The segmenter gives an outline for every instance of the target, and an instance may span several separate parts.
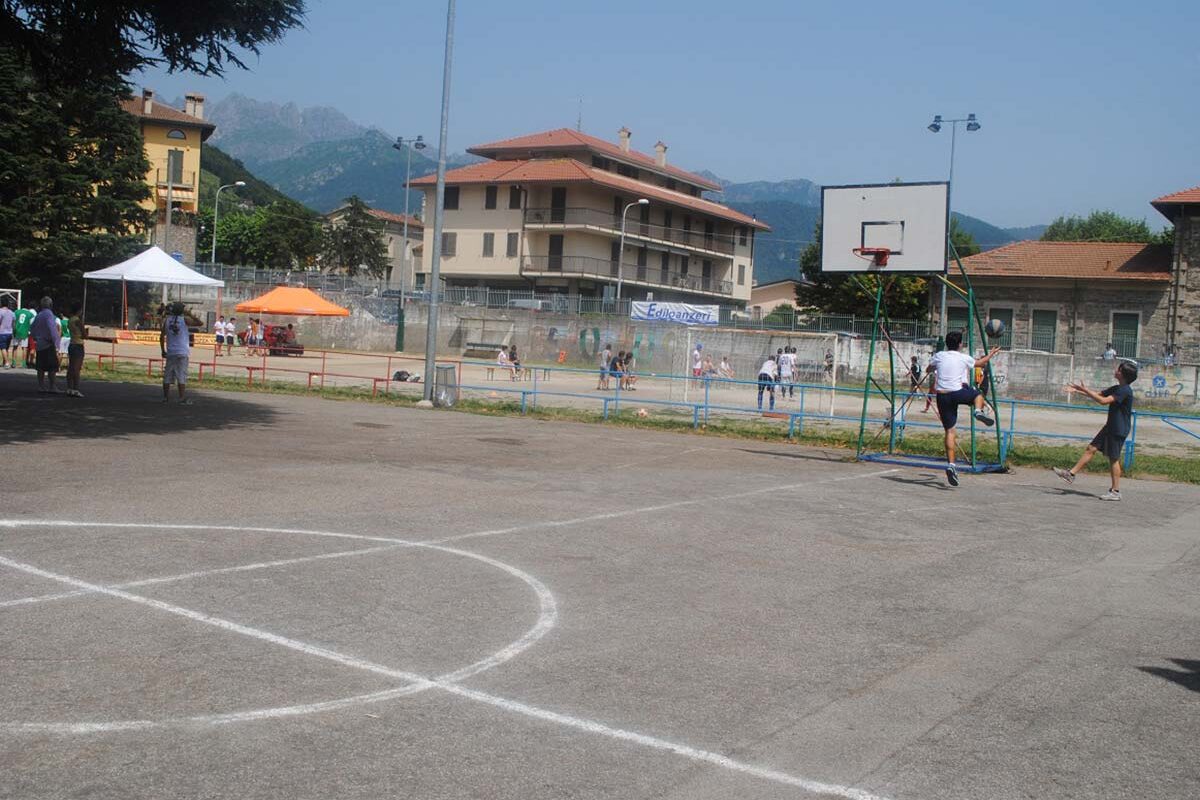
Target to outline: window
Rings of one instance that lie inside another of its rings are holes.
[[[660,282],[666,284],[669,280],[669,264],[670,254],[666,252],[662,252],[660,255]]]
[[[624,206],[623,198],[619,195],[614,197],[613,202],[613,214],[617,225],[619,226]]]
[[[457,210],[459,207],[459,187],[455,186],[446,186],[444,189],[444,202],[443,206],[444,210]]]
[[[497,208],[498,192],[498,186],[493,185],[485,186],[485,209],[492,210]]]
[[[956,330],[965,332],[968,320],[968,309],[964,306],[949,306],[947,309],[947,332]]]
[[[1057,314],[1056,310],[1045,310],[1033,309],[1032,314],[1030,345],[1031,349],[1049,352],[1054,352],[1056,346]]]
[[[747,245],[748,241],[748,228],[744,226],[739,229],[739,244],[743,246]]]
[[[483,234],[482,249],[482,257],[494,257],[494,252],[495,234],[491,232],[486,232]]]
[[[183,168],[184,152],[181,150],[168,150],[168,180],[173,184],[183,184]]]
[[[591,162],[593,167],[605,170],[611,170],[611,162],[606,158],[596,156],[592,156]]]
[[[617,170],[618,174],[627,177],[637,180],[640,176],[639,170],[631,166],[623,164],[617,164]]]
[[[519,237],[519,233],[507,233],[506,250],[506,256],[510,258],[514,258],[518,256]]]
[[[611,243],[610,254],[610,265],[611,275],[616,276],[618,275],[619,266],[621,255],[620,245],[619,241],[614,241]]]
[[[1140,314],[1136,312],[1113,312],[1111,318],[1111,342],[1119,357],[1124,358],[1137,358],[1138,342],[1140,334]]]
[[[521,188],[515,185],[510,187],[509,202],[509,209],[517,210],[521,208]]]
[[[680,272],[681,276],[685,277],[688,275],[689,267],[689,257],[685,256],[681,256],[680,261]]]
[[[663,238],[669,239],[671,235],[670,232],[673,222],[673,216],[671,211],[668,210],[663,213],[663,226],[665,230]]]
[[[640,205],[640,234],[645,235],[649,234],[650,211],[649,205]]]
[[[563,267],[564,238],[562,234],[553,234],[549,236],[548,259],[547,266],[549,270],[557,271],[561,271]]]
[[[419,272],[415,274],[415,288],[419,291],[424,289],[426,282],[426,274]]]
[[[1013,308],[993,307],[989,308],[988,319],[995,319],[1001,321],[1005,327],[1005,334],[997,341],[992,341],[987,344],[993,346],[999,346],[1005,349],[1012,349],[1013,321]]]
[[[452,257],[456,255],[456,233],[448,232],[443,232],[441,247],[443,257]]]
[[[745,285],[745,272],[746,264],[739,264],[737,270],[737,281],[738,285]]]
[[[666,184],[666,188],[670,190],[676,190],[677,184],[674,179],[668,179]]]
[[[647,272],[648,252],[646,247],[639,247],[637,255],[637,280],[645,281]]]
[[[705,289],[710,289],[711,285],[713,262],[710,260],[702,260],[702,287]]]
[[[182,140],[186,140],[186,135],[183,130],[177,129],[172,129],[166,134],[167,138],[171,139]]]

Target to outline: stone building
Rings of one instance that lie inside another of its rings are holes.
[[[1088,356],[1100,355],[1110,341],[1121,356],[1148,361],[1162,359],[1169,351],[1186,363],[1200,362],[1200,287],[1194,274],[1189,292],[1188,279],[1189,264],[1200,267],[1200,187],[1159,198],[1151,202],[1175,227],[1174,245],[1152,245],[1137,243],[1022,241],[965,258],[962,263],[973,283],[980,312],[987,318],[1005,321],[1008,331],[1001,343],[1004,347]],[[947,303],[948,328],[953,329],[966,325],[966,303],[952,294]]]

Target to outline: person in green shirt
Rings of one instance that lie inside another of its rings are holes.
[[[85,329],[81,318],[82,306],[77,303],[72,306],[70,315],[66,322],[67,329],[64,333],[64,341],[69,340],[68,346],[67,395],[78,398],[84,397],[79,389],[80,379],[85,353],[84,349]]]
[[[15,311],[12,347],[12,359],[15,364],[18,349],[22,351],[21,356],[23,362],[28,362],[28,341],[30,329],[37,312],[31,308],[22,308]]]

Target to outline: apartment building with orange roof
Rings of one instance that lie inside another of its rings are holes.
[[[615,143],[565,128],[478,145],[467,150],[488,160],[447,172],[441,270],[446,286],[520,289],[598,297],[613,297],[620,277],[623,298],[744,306],[749,301],[753,280],[755,235],[770,230],[766,223],[702,196],[721,187],[704,177],[667,163],[667,145],[657,142],[654,157],[631,148],[631,131],[622,128]],[[429,220],[434,206],[435,176],[415,179],[411,185],[424,191],[424,219]],[[627,210],[625,252],[619,252],[623,210],[641,198],[650,201]],[[424,253],[432,252],[432,226],[425,230]],[[429,265],[423,262],[417,285],[423,285]]]

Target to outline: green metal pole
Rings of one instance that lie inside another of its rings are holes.
[[[975,319],[976,313],[975,301],[973,289],[968,288],[968,308],[969,318],[967,326],[966,348],[968,353],[974,358],[973,337],[973,327],[970,321]],[[977,459],[976,446],[976,422],[973,405],[970,411],[970,462],[973,470],[976,466]]]
[[[881,280],[877,289],[873,318],[872,334],[869,349],[866,377],[864,382],[862,411],[860,418],[860,426],[857,450],[857,456],[861,457],[865,435],[865,430],[868,413],[868,403],[869,399],[876,345],[879,333],[879,318],[882,304],[883,292],[883,285]]]
[[[896,387],[895,364],[895,349],[894,344],[889,334],[885,332],[888,342],[889,368],[891,379],[890,385],[891,389],[889,397],[889,441],[888,450],[889,454],[894,454],[896,434]],[[885,307],[881,305],[881,314],[889,332],[891,327],[891,322]],[[881,279],[881,294],[883,289]]]
[[[987,343],[985,324],[973,301],[974,294],[973,286],[952,242],[950,242],[950,251],[966,286],[971,299],[971,319],[976,323],[982,342]],[[998,397],[996,389],[997,382],[995,381],[991,363],[990,362],[985,366],[991,397],[991,405],[995,415],[999,415]],[[1001,462],[1000,467],[1004,466],[1002,455],[1006,453],[1002,443],[1002,433],[997,419],[995,429],[997,444],[997,457]]]

